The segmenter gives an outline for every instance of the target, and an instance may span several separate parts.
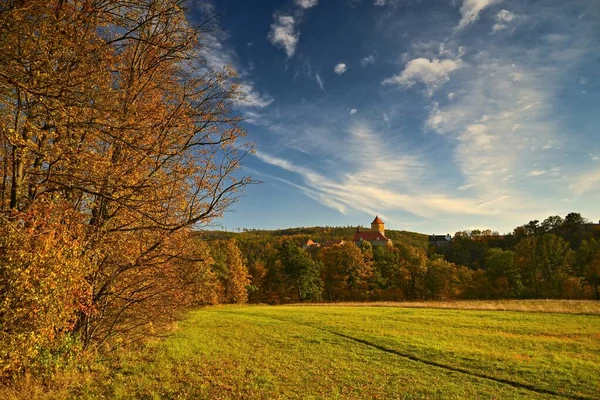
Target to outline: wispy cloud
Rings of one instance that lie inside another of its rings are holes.
[[[237,61],[237,56],[235,52],[224,44],[227,38],[226,33],[216,31],[210,35],[208,32],[204,38],[205,42],[200,51],[200,56],[209,70],[220,72],[227,68],[230,68],[238,72],[238,77],[235,81],[238,87],[236,100],[236,104],[240,107],[254,107],[261,108],[266,107],[271,104],[274,100],[269,94],[261,93],[255,86],[250,77],[250,73],[242,68]]]
[[[315,73],[315,78],[318,85],[323,92],[325,92],[324,83],[322,79],[319,74],[320,73]]]
[[[430,217],[450,212],[467,215],[489,215],[497,212],[495,208],[488,208],[486,203],[493,203],[490,199],[472,199],[452,196],[438,192],[423,184],[427,179],[428,171],[416,155],[387,150],[379,145],[381,137],[366,124],[359,122],[350,126],[346,142],[342,145],[352,163],[344,168],[345,172],[336,176],[335,171],[330,171],[326,174],[320,173],[312,168],[296,164],[286,159],[258,151],[255,155],[262,161],[298,175],[303,181],[302,190],[323,204],[344,213],[351,209],[380,214],[386,211],[405,211],[426,217]],[[334,154],[339,151],[335,145],[329,150]]]
[[[360,63],[362,67],[375,63],[375,56],[373,55],[368,55],[360,60]]]
[[[459,23],[456,29],[460,30],[464,28],[478,19],[481,12],[483,10],[487,7],[495,3],[499,2],[499,0],[464,0],[462,7],[460,8],[461,18]]]
[[[388,85],[397,85],[406,87],[410,87],[419,82],[424,84],[427,88],[430,95],[436,89],[440,87],[450,79],[450,73],[460,68],[462,63],[460,60],[446,59],[442,60],[436,59],[416,58],[407,63],[403,71],[399,74],[383,80],[381,84]]]
[[[255,88],[253,82],[243,82],[239,84],[238,92],[237,105],[241,107],[252,107],[263,108],[268,106],[275,100],[267,94],[265,95],[259,93]]]
[[[572,188],[574,192],[578,196],[595,191],[596,192],[600,192],[600,168],[596,168],[596,169],[586,172],[580,174],[575,177],[574,182],[570,186],[571,190]]]

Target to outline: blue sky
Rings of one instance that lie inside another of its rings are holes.
[[[333,226],[368,225],[377,213],[389,228],[429,233],[453,233],[462,229],[485,228],[506,232],[530,220],[575,211],[596,221],[600,214],[600,1],[422,0],[319,0],[257,1],[221,0],[211,3],[197,2],[196,9],[218,14],[224,31],[213,37],[205,56],[212,69],[229,65],[237,70],[244,97],[236,110],[246,119],[247,139],[256,143],[256,154],[245,158],[243,171],[264,183],[252,186],[217,225],[224,227],[269,228],[326,225]]]

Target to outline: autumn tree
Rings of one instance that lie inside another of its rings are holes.
[[[233,176],[248,148],[235,143],[244,133],[232,111],[239,97],[232,70],[211,71],[203,60],[203,50],[210,33],[205,25],[196,29],[187,20],[182,0],[144,1],[33,0],[25,2],[5,2],[0,5],[0,161],[2,176],[0,192],[1,229],[12,230],[16,239],[28,235],[39,240],[48,233],[49,226],[32,222],[45,220],[70,221],[66,227],[55,225],[58,235],[71,238],[60,245],[64,253],[50,253],[53,258],[44,265],[59,269],[66,253],[81,270],[73,276],[83,276],[83,288],[62,301],[63,310],[56,313],[54,330],[73,332],[87,346],[100,346],[116,334],[147,333],[149,325],[171,318],[191,298],[181,289],[183,265],[202,265],[204,254],[196,254],[190,245],[191,227],[201,227],[220,215],[236,200],[237,194],[250,180]],[[3,288],[0,300],[26,298],[13,294],[30,289],[6,277],[40,249],[32,242],[10,258],[11,262],[2,269]],[[37,335],[36,326],[24,323],[25,331]],[[7,333],[0,340],[11,340],[13,334]]]
[[[366,298],[369,285],[369,281],[372,275],[372,266],[365,262],[361,249],[356,246],[353,242],[345,242],[345,243],[325,248],[321,250],[319,256],[323,263],[323,278],[325,294],[329,301],[353,300],[361,300]]]
[[[230,240],[213,244],[213,248],[212,253],[215,260],[214,268],[221,282],[221,297],[220,302],[225,303],[246,303],[248,299],[248,295],[247,288],[250,283],[250,277],[241,252],[238,247],[235,238]]]

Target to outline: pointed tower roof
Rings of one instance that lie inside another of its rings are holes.
[[[384,224],[384,222],[377,216],[376,216],[372,223],[373,224]]]

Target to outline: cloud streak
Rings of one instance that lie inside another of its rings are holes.
[[[366,124],[360,122],[351,125],[348,132],[347,141],[342,145],[353,162],[351,166],[344,168],[344,172],[336,177],[331,172],[324,174],[306,166],[296,164],[284,158],[278,157],[258,150],[255,156],[262,161],[297,175],[302,179],[302,184],[290,183],[315,200],[342,213],[354,210],[380,214],[386,211],[404,211],[424,217],[432,217],[449,212],[466,215],[487,215],[496,213],[496,209],[486,206],[493,203],[488,199],[471,199],[464,197],[455,197],[442,193],[431,193],[431,188],[427,188],[411,183],[426,180],[427,170],[417,156],[382,149],[378,144],[382,138]],[[337,152],[337,148],[332,148],[330,152]]]

